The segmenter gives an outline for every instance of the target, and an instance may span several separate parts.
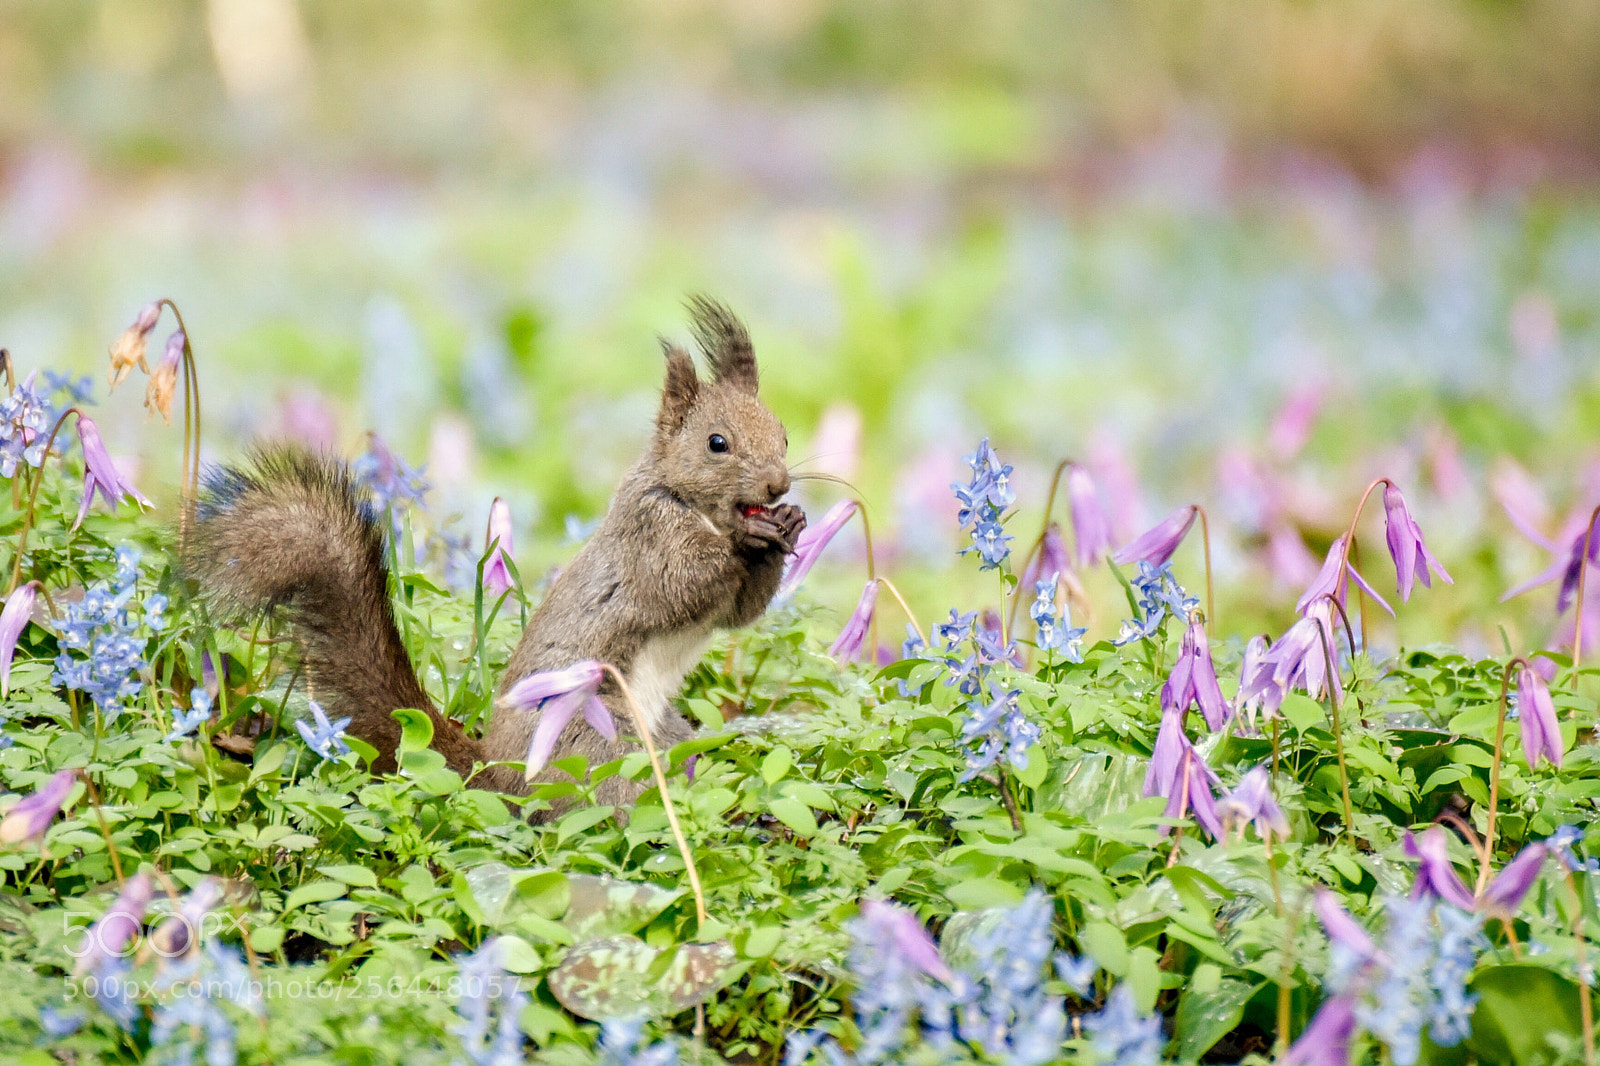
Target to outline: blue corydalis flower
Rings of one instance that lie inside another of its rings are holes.
[[[1063,608],[1058,616],[1056,600],[1060,573],[1052,572],[1050,577],[1036,583],[1036,599],[1030,607],[1030,616],[1035,622],[1037,633],[1037,645],[1040,650],[1059,653],[1067,661],[1077,663],[1082,661],[1082,639],[1087,629],[1071,627],[1070,612]]]
[[[204,687],[196,687],[191,690],[191,702],[189,710],[173,707],[173,729],[164,739],[169,742],[190,736],[198,727],[209,719],[212,706],[212,697]]]
[[[975,452],[965,458],[974,473],[971,480],[966,486],[958,483],[951,485],[961,506],[957,519],[962,530],[971,527],[972,546],[962,549],[961,554],[977,551],[981,561],[980,570],[997,569],[1009,555],[1012,537],[1006,535],[1002,524],[1004,511],[1016,498],[1010,483],[1012,467],[1002,464],[985,437]]]
[[[1118,636],[1113,642],[1116,646],[1123,646],[1136,640],[1146,639],[1157,634],[1166,618],[1170,616],[1188,621],[1199,608],[1198,600],[1188,595],[1172,574],[1170,562],[1156,565],[1140,560],[1138,575],[1129,583],[1137,595],[1140,617],[1125,621]]]
[[[49,404],[39,396],[34,386],[36,371],[19,384],[0,405],[0,474],[7,478],[13,477],[19,465],[39,467],[43,461],[49,429],[53,419]]]
[[[1108,995],[1105,1007],[1097,1013],[1085,1015],[1082,1020],[1083,1029],[1090,1034],[1096,1054],[1105,1066],[1154,1066],[1159,1062],[1166,1042],[1162,1033],[1160,1016],[1141,1014],[1138,1010],[1131,990],[1127,984],[1120,984]]]
[[[315,724],[309,727],[304,720],[297,720],[295,725],[308,747],[325,760],[333,759],[348,753],[351,749],[344,739],[344,731],[352,719],[348,716],[330,722],[321,705],[314,700],[308,702]]]
[[[1087,955],[1075,957],[1065,952],[1059,952],[1054,958],[1054,964],[1057,975],[1079,998],[1087,998],[1091,993],[1094,978],[1099,968],[1093,958]]]
[[[530,997],[520,987],[518,979],[506,970],[501,959],[501,943],[496,937],[483,942],[479,951],[460,959],[459,982],[461,996],[456,1008],[462,1022],[450,1030],[458,1037],[474,1066],[511,1066],[522,1062],[523,1039],[519,1018]]]

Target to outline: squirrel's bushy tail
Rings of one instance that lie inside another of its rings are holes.
[[[437,713],[417,680],[397,628],[388,594],[383,531],[342,461],[295,446],[282,445],[257,449],[244,464],[216,469],[207,476],[196,517],[183,549],[183,569],[219,617],[238,619],[280,608],[294,627],[311,693],[332,717],[351,716],[348,731],[380,750],[379,770],[392,769],[401,729],[389,712],[404,707],[423,709],[434,720],[434,746],[458,772],[469,772],[477,753],[475,742]]]

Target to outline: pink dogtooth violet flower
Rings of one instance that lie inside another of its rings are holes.
[[[1083,467],[1074,464],[1068,475],[1068,491],[1069,511],[1074,533],[1074,555],[1080,570],[1092,566],[1111,551],[1113,538],[1111,521],[1089,474]]]
[[[109,382],[111,391],[122,383],[135,366],[148,373],[145,357],[147,337],[157,323],[161,310],[161,303],[155,300],[141,308],[135,320],[119,337],[110,350]]]
[[[1485,888],[1478,900],[1479,907],[1492,914],[1508,917],[1515,914],[1524,899],[1535,883],[1551,850],[1550,846],[1541,840],[1527,845],[1507,864]]]
[[[488,596],[497,598],[513,588],[513,580],[508,563],[509,553],[514,552],[512,519],[509,505],[502,497],[496,497],[491,505],[486,534],[486,550],[490,554],[483,567],[483,588]]]
[[[1297,602],[1296,609],[1298,613],[1305,614],[1309,606],[1323,596],[1333,596],[1341,608],[1346,606],[1348,583],[1351,579],[1381,607],[1393,617],[1394,613],[1392,608],[1360,574],[1348,560],[1345,549],[1348,534],[1341,534],[1332,544],[1319,572]]]
[[[1356,1030],[1356,996],[1352,993],[1331,996],[1324,1001],[1306,1028],[1296,1040],[1282,1060],[1283,1066],[1349,1066],[1351,1051],[1351,1043]]]
[[[1404,851],[1409,857],[1421,860],[1412,892],[1412,899],[1433,896],[1470,912],[1475,906],[1474,896],[1459,877],[1448,856],[1448,839],[1444,829],[1434,824],[1418,838],[1408,831],[1405,836]]]
[[[1178,763],[1177,771],[1164,813],[1167,818],[1178,818],[1190,813],[1203,830],[1214,840],[1221,840],[1225,834],[1217,809],[1213,788],[1217,780],[1197,749],[1186,741]]]
[[[13,591],[0,612],[0,696],[9,695],[9,679],[16,647],[31,618],[41,584],[36,580],[22,585]]]
[[[1396,568],[1398,589],[1402,602],[1408,602],[1414,580],[1420,580],[1424,587],[1431,588],[1430,571],[1447,584],[1453,584],[1453,579],[1426,547],[1420,529],[1411,514],[1400,491],[1392,484],[1386,484],[1384,492],[1387,544]]]
[[[840,633],[829,649],[829,654],[841,663],[852,662],[858,659],[867,638],[879,589],[877,580],[868,580],[856,607],[847,620]]]
[[[1267,764],[1260,764],[1246,773],[1235,788],[1218,801],[1217,809],[1224,826],[1231,828],[1238,827],[1242,835],[1244,825],[1253,822],[1259,835],[1264,842],[1272,838],[1287,840],[1290,834],[1290,827],[1286,817],[1272,795],[1270,773]]]
[[[1221,730],[1232,712],[1220,689],[1204,625],[1197,616],[1191,619],[1182,638],[1179,653],[1163,692],[1163,703],[1170,703],[1184,710],[1197,703],[1209,728],[1214,732]]]
[[[96,972],[105,964],[120,956],[131,940],[141,932],[143,919],[153,894],[153,885],[149,875],[138,873],[128,879],[116,899],[102,917],[87,929],[84,940],[85,950],[77,959],[74,971],[80,975]]]
[[[41,841],[54,817],[60,812],[76,781],[77,771],[70,769],[55,772],[37,791],[14,804],[0,819],[0,845],[18,844],[27,841],[37,843]]]
[[[1153,748],[1142,793],[1146,797],[1165,796],[1170,794],[1176,779],[1183,752],[1191,744],[1184,730],[1186,710],[1169,703],[1163,690],[1161,721]]]
[[[1173,512],[1112,555],[1112,560],[1120,566],[1140,561],[1146,561],[1157,567],[1169,561],[1198,517],[1199,509],[1194,505],[1186,505]]]
[[[794,552],[788,559],[783,577],[773,601],[780,605],[791,599],[828,544],[839,532],[860,507],[858,500],[848,499],[834,504],[817,524],[808,524],[796,540]]]
[[[1561,765],[1564,745],[1559,723],[1550,693],[1544,678],[1528,666],[1524,665],[1517,669],[1515,697],[1524,753],[1531,770],[1542,756],[1558,769]]]
[[[541,715],[532,735],[525,765],[525,779],[531,781],[545,768],[563,731],[580,708],[588,724],[608,740],[616,740],[617,730],[609,710],[597,694],[606,673],[600,663],[591,660],[584,660],[565,668],[535,673],[516,682],[501,699],[502,704],[522,710],[538,709]]]
[[[882,901],[867,899],[860,902],[860,920],[889,941],[906,961],[925,974],[947,983],[954,982],[954,975],[940,954],[937,946],[924,925],[910,909]]]
[[[85,480],[80,510],[72,527],[73,531],[79,527],[89,511],[94,495],[97,491],[114,512],[123,497],[131,498],[142,506],[151,506],[150,502],[133,484],[120,474],[106,449],[95,424],[89,417],[80,415],[76,422],[85,462]]]

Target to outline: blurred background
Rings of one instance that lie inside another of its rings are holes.
[[[1501,591],[1547,567],[1600,493],[1600,7],[1591,0],[1239,0],[957,3],[952,0],[565,0],[537,3],[394,0],[0,0],[0,338],[24,373],[36,365],[91,375],[104,436],[147,491],[169,507],[176,490],[180,429],[147,420],[136,381],[105,396],[106,349],[148,299],[169,295],[184,311],[201,370],[207,459],[228,458],[256,437],[287,433],[356,455],[372,429],[427,476],[433,527],[479,544],[491,497],[512,500],[524,573],[567,556],[567,527],[593,519],[647,435],[661,373],[656,334],[684,335],[683,296],[712,292],[748,318],[763,363],[763,395],[789,426],[796,466],[852,479],[870,506],[879,554],[925,619],[995,589],[958,548],[950,484],[983,434],[1016,466],[1018,551],[1035,536],[1054,463],[1070,456],[1086,465],[1123,539],[1188,501],[1211,512],[1221,631],[1279,630],[1370,477],[1396,477],[1458,585],[1425,596],[1373,639],[1526,650],[1559,637],[1553,590],[1496,605]],[[860,589],[859,541],[839,546],[813,591],[842,616]],[[1107,573],[1092,574],[1092,638],[1116,633],[1120,594]],[[1376,507],[1362,528],[1369,578],[1392,589]],[[1185,547],[1175,569],[1192,591],[1203,583],[1198,548]],[[839,491],[813,484],[802,491],[814,517]]]

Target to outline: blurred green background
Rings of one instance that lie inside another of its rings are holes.
[[[993,588],[960,560],[948,486],[983,433],[1017,466],[1019,547],[1032,537],[1054,462],[1072,455],[1092,470],[1123,538],[1189,500],[1212,510],[1224,631],[1278,624],[1370,476],[1398,478],[1459,585],[1378,639],[1459,639],[1469,649],[1546,642],[1558,627],[1543,593],[1491,608],[1502,589],[1546,566],[1548,554],[1515,533],[1496,501],[1531,477],[1544,534],[1600,495],[1600,5],[1588,0],[1406,0],[1078,3],[782,0],[542,3],[0,0],[0,339],[19,363],[92,373],[105,437],[159,501],[174,498],[179,432],[147,421],[134,386],[105,399],[105,349],[147,299],[170,295],[184,310],[201,365],[208,459],[228,458],[257,436],[291,433],[355,454],[370,428],[429,471],[435,524],[478,536],[493,494],[513,500],[525,569],[561,558],[564,519],[593,519],[647,434],[660,371],[656,333],[682,334],[686,293],[713,292],[749,318],[763,362],[764,395],[789,425],[796,465],[854,479],[872,508],[879,549],[926,616]],[[860,579],[845,545],[817,594],[845,610]],[[1116,631],[1115,585],[1094,574],[1095,637]],[[1198,587],[1199,559],[1184,554],[1178,574]]]

